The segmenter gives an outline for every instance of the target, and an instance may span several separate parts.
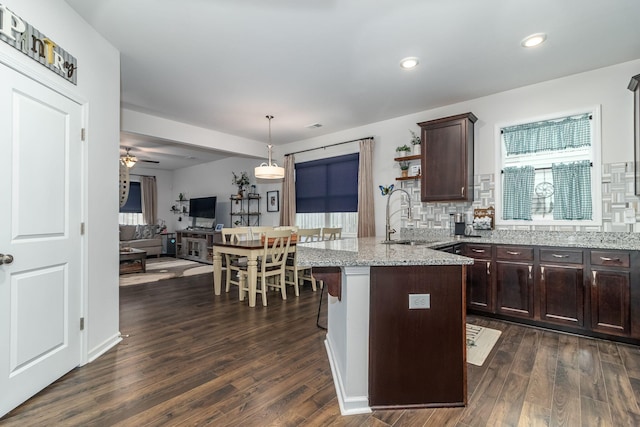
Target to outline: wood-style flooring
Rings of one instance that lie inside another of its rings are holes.
[[[483,367],[468,365],[469,406],[462,408],[379,411],[364,415],[341,417],[323,341],[325,332],[315,326],[319,295],[306,285],[298,299],[289,292],[289,299],[283,302],[276,293],[270,293],[269,306],[252,309],[237,300],[237,291],[213,297],[210,274],[121,288],[121,332],[127,336],[120,344],[95,361],[72,371],[0,420],[2,426],[180,426],[184,425],[247,426],[640,426],[640,353],[637,347],[556,333],[478,317],[469,317],[468,322],[502,330],[501,336]]]

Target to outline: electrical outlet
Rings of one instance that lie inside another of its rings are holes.
[[[430,309],[430,294],[409,294],[409,309]]]

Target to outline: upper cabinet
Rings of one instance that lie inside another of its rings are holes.
[[[418,123],[421,128],[422,147],[421,174],[421,198],[422,202],[447,201],[473,201],[474,145],[474,124],[477,120],[476,116],[471,112],[464,114]]]

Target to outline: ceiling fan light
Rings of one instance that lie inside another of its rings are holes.
[[[136,164],[137,160],[137,157],[128,155],[122,158],[121,157],[121,162],[126,166],[129,168],[131,168]]]

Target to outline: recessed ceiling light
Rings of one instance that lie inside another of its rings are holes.
[[[521,41],[521,45],[526,48],[534,47],[539,45],[541,44],[546,40],[547,36],[545,33],[537,33],[529,36],[525,38]]]
[[[400,63],[401,68],[404,69],[408,70],[413,69],[419,64],[419,61],[417,57],[408,57],[401,60]]]

